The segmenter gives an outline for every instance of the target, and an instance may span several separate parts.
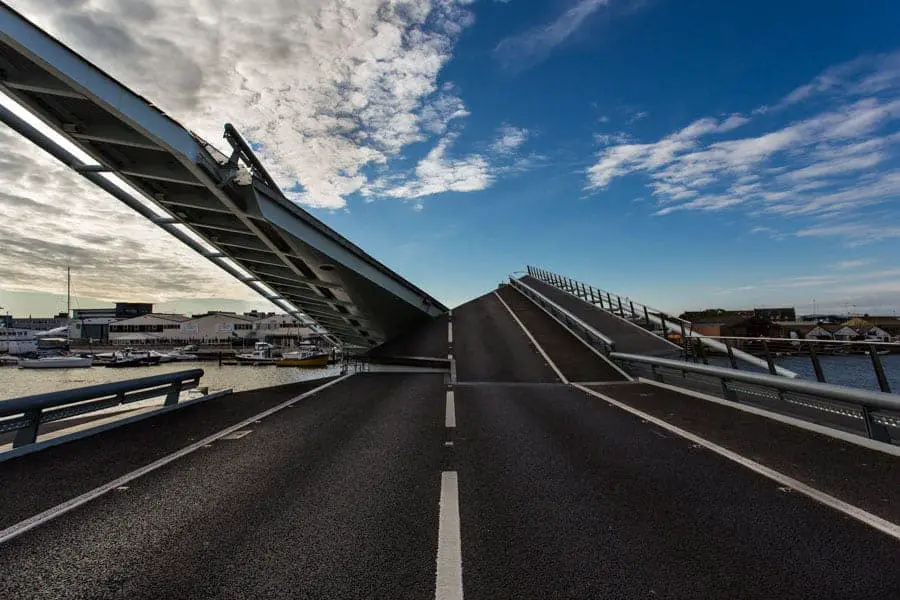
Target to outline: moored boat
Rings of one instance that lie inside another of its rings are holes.
[[[34,359],[21,359],[17,362],[20,368],[29,369],[68,368],[84,368],[91,367],[93,363],[93,359],[88,357],[66,356],[48,356]]]
[[[328,366],[330,354],[326,352],[310,351],[302,351],[300,352],[289,352],[283,354],[282,358],[275,363],[278,367],[324,368]]]
[[[129,348],[121,352],[116,352],[112,361],[105,363],[105,367],[113,368],[134,367],[156,365],[160,363],[160,357],[151,355],[151,352],[135,351]]]
[[[279,359],[273,356],[274,346],[265,342],[257,342],[254,346],[254,351],[250,353],[246,353],[238,354],[235,358],[238,364],[263,365],[276,364]]]

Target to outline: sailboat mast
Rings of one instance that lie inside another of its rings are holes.
[[[71,313],[71,309],[70,305],[71,299],[70,292],[71,294],[71,270],[70,266],[67,266],[67,310],[66,314],[68,319]]]

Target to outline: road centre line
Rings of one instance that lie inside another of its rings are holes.
[[[448,390],[446,393],[446,404],[445,423],[445,427],[450,428],[456,428],[455,399],[455,394],[453,390]]]
[[[441,485],[439,515],[438,549],[436,563],[435,600],[463,600],[460,521],[459,513],[458,480],[456,471],[443,471],[441,478]]]

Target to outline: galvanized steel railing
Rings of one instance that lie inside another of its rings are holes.
[[[158,397],[165,396],[164,406],[177,405],[181,392],[198,386],[204,372],[201,368],[85,387],[17,398],[0,402],[0,433],[17,432],[12,445],[15,448],[35,442],[41,425],[47,423],[112,407]]]
[[[867,437],[883,442],[892,443],[891,431],[900,432],[900,397],[887,393],[777,376],[660,358],[613,352],[609,357],[632,376],[645,376],[656,381],[716,395],[735,402],[761,403],[768,408],[777,408],[784,403],[815,409],[825,416],[829,413],[864,422]]]
[[[596,306],[621,319],[626,320],[668,340],[668,333],[673,333],[681,337],[683,349],[686,356],[690,356],[697,340],[714,351],[725,352],[743,362],[757,367],[774,369],[777,374],[788,377],[798,377],[796,373],[783,367],[766,362],[737,348],[731,348],[714,338],[693,331],[693,324],[689,321],[668,314],[660,310],[630,299],[536,267],[528,266],[527,271],[529,275],[592,305]]]

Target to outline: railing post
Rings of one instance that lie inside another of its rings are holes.
[[[625,316],[624,311],[622,303],[621,297],[617,296],[617,300],[619,312],[619,317],[620,315],[623,319]]]
[[[659,317],[661,322],[662,331],[662,335],[664,339],[668,340],[667,325],[665,315],[664,313],[659,313]]]
[[[634,303],[633,301],[629,300],[630,308],[632,319],[637,319],[637,315],[635,310]]]
[[[891,389],[883,368],[883,366],[874,344],[869,344],[869,353],[881,392],[890,393]]]
[[[611,298],[611,294],[608,292],[606,293],[607,297],[607,310],[611,313],[613,313],[614,309],[613,308],[613,303]]]
[[[680,331],[682,339],[682,344],[684,348],[686,358],[690,357],[689,355],[693,353],[693,349],[690,345],[690,339],[687,335],[686,330],[684,326],[684,321],[679,322],[680,327]],[[696,362],[696,356],[694,356],[694,362]]]
[[[696,341],[696,353],[705,366],[710,364],[706,358],[702,340],[698,338],[690,338]]]
[[[725,399],[735,402],[740,402],[736,392],[728,387],[729,380],[723,378],[721,381],[722,391],[723,389],[723,395]]]
[[[16,448],[33,443],[36,441],[40,424],[42,410],[38,409],[24,413],[24,417],[28,420],[28,425],[18,430],[13,441],[13,448]]]
[[[648,309],[646,305],[643,306],[644,315],[647,327],[651,327],[652,325],[650,320],[649,315]]]
[[[810,340],[809,345],[810,357],[815,374],[818,381],[824,383],[826,382],[825,376],[818,356],[815,349],[816,344]]]
[[[731,368],[736,370],[739,368],[735,357],[733,351],[733,349],[728,339],[725,339],[725,344],[727,353],[731,366]]]
[[[877,441],[888,443],[892,443],[891,437],[885,426],[874,421],[871,410],[868,406],[862,405],[861,408],[865,424],[868,437]]]
[[[651,374],[652,374],[655,381],[663,383],[664,381],[663,377],[657,370],[657,369],[656,365],[651,365]]]
[[[173,405],[178,403],[182,387],[182,381],[176,381],[171,384],[171,388],[166,397],[164,404],[164,406],[168,406]]]
[[[767,340],[762,340],[763,348],[765,357],[768,367],[770,374],[777,375],[777,372],[771,352],[767,342]]]

